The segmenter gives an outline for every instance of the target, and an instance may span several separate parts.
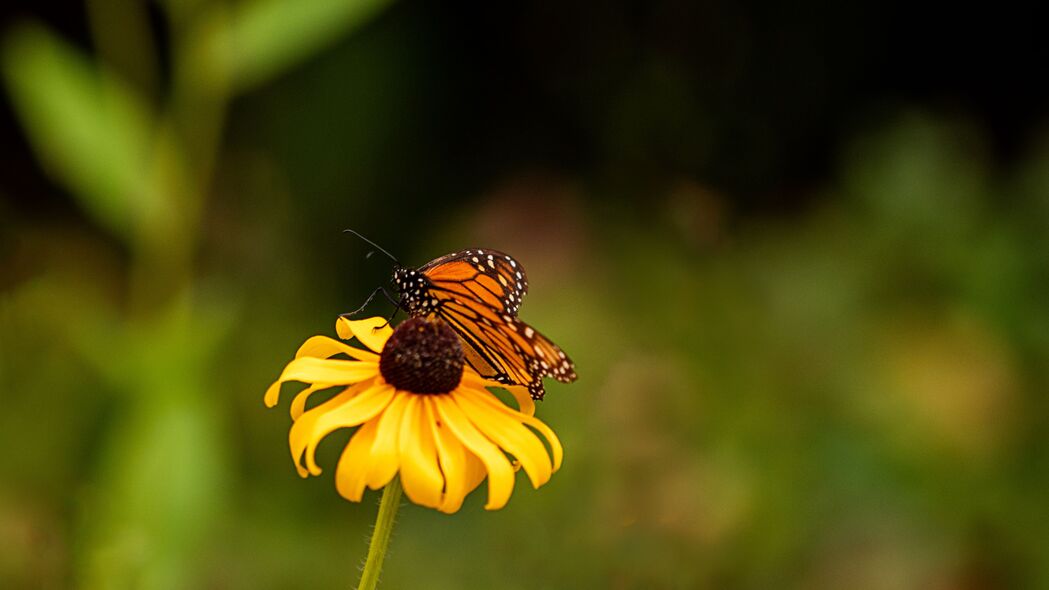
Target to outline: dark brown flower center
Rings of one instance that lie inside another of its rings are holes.
[[[381,354],[379,368],[384,379],[398,389],[420,394],[437,394],[448,393],[458,386],[462,377],[465,359],[459,338],[453,330],[440,320],[433,321],[423,318],[411,318],[400,324],[387,341]]]

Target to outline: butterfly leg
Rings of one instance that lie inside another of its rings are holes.
[[[380,287],[379,289],[391,304],[393,304],[395,308],[391,316],[387,319],[386,323],[378,328],[382,328],[390,324],[397,314],[401,309],[401,305],[399,301],[394,299],[384,287]]]
[[[384,324],[373,329],[380,329],[384,328],[392,322],[392,321],[400,310],[398,306]]]
[[[384,287],[380,286],[372,292],[361,306],[357,309],[351,312],[340,314],[340,317],[349,318],[363,311],[368,305],[372,300],[377,293],[381,290],[385,293]],[[386,297],[389,297],[388,293]]]

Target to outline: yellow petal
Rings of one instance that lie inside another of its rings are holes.
[[[484,464],[474,454],[467,450],[465,454],[466,456],[466,493],[467,495],[479,486],[484,479],[487,473]]]
[[[378,421],[374,420],[365,423],[356,431],[341,455],[336,468],[336,484],[339,494],[349,500],[357,502],[361,500],[365,485],[365,478],[370,464],[371,454],[371,449],[377,430]]]
[[[311,395],[317,391],[333,387],[331,384],[314,384],[296,394],[291,403],[290,410],[290,414],[293,421],[298,419],[305,410],[305,405]]]
[[[314,384],[295,395],[292,401],[290,409],[291,416],[293,420],[298,420],[305,411],[305,405],[311,395],[317,391],[321,391],[336,386],[331,384]],[[351,396],[364,391],[376,383],[377,379],[368,379],[343,389],[340,399],[344,401]]]
[[[464,367],[462,378],[462,382],[480,387],[492,386],[493,387],[506,387],[504,385],[480,376],[468,363]]]
[[[280,388],[283,382],[279,380],[269,386],[264,395],[264,403],[267,408],[271,408],[277,405],[279,401]]]
[[[529,416],[534,416],[536,405],[526,387],[522,386],[502,386],[514,397],[518,404],[518,411]]]
[[[510,393],[514,397],[517,402],[519,411],[528,415],[534,415],[535,411],[535,403],[528,392],[526,387],[522,386],[502,384],[492,380],[483,378],[473,371],[467,366],[462,379],[461,386],[471,386],[475,389],[494,388],[504,389]]]
[[[378,362],[321,359],[309,357],[293,359],[284,369],[279,379],[270,386],[265,394],[264,401],[268,407],[273,407],[278,402],[280,386],[286,381],[297,381],[309,383],[321,383],[335,385],[350,385],[378,375]]]
[[[558,438],[551,428],[543,422],[531,415],[515,411],[505,405],[493,395],[478,391],[476,396],[477,400],[489,406],[515,420],[523,423],[539,431],[548,441],[553,461],[553,468],[555,472],[560,469],[563,459],[563,448]],[[521,388],[522,393],[529,397],[526,388]]]
[[[366,478],[367,485],[372,489],[378,489],[386,485],[398,471],[398,452],[399,434],[404,411],[412,394],[397,390],[392,400],[378,420],[377,431],[371,450],[371,460]]]
[[[394,330],[383,317],[374,317],[361,320],[351,320],[341,317],[337,320],[336,330],[340,338],[347,339],[354,337],[374,352],[381,352],[386,341]]]
[[[379,357],[376,353],[356,347],[352,347],[340,341],[324,336],[313,336],[304,342],[296,353],[296,358],[305,357],[328,358],[340,353],[346,354],[352,358],[363,361],[377,361]]]
[[[535,489],[548,481],[552,472],[552,466],[550,458],[545,447],[536,435],[517,420],[511,418],[477,399],[484,394],[468,388],[458,388],[451,395],[476,428],[492,441],[511,454],[522,464]]]
[[[434,439],[441,472],[444,477],[444,496],[438,509],[443,512],[451,514],[459,510],[467,493],[477,486],[476,482],[472,487],[468,486],[466,458],[467,452],[460,441],[453,435],[448,427],[440,421],[435,408],[433,399],[428,396],[422,399],[428,423]],[[483,465],[480,469],[482,480],[484,472]]]
[[[470,385],[476,388],[492,387],[501,388],[506,388],[509,386],[481,376],[468,364],[464,366],[462,378],[462,383],[465,385]]]
[[[444,479],[438,466],[437,452],[431,425],[432,420],[425,406],[427,396],[411,395],[403,415],[399,436],[400,477],[405,494],[416,504],[436,509],[441,503]]]
[[[450,395],[440,395],[434,397],[435,406],[443,424],[447,425],[456,438],[460,440],[466,448],[480,459],[488,473],[489,487],[488,501],[485,508],[491,510],[502,508],[509,499],[513,489],[514,479],[513,470],[509,461],[499,448],[477,430]]]
[[[316,447],[324,436],[339,428],[356,426],[376,416],[390,404],[394,394],[393,388],[385,384],[366,383],[347,389],[330,400],[306,412],[292,424],[289,434],[289,446],[299,472],[304,478],[309,473],[316,475],[321,472],[315,461],[314,455]],[[302,468],[300,461],[305,453],[307,470]]]

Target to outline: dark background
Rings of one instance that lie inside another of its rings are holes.
[[[3,6],[4,95],[0,113],[0,378],[5,383],[0,435],[0,547],[0,585],[7,587],[344,587],[356,578],[376,497],[355,506],[338,498],[329,474],[300,482],[288,462],[284,410],[264,411],[261,394],[306,336],[333,333],[331,323],[388,278],[389,264],[340,231],[352,226],[414,266],[466,246],[496,247],[513,254],[529,271],[531,290],[520,313],[575,357],[581,378],[571,386],[552,385],[538,415],[557,430],[567,450],[564,468],[539,492],[521,482],[505,510],[487,514],[476,497],[451,518],[413,506],[403,511],[384,579],[384,587],[596,587],[1004,588],[1049,586],[1046,356],[1049,351],[1049,153],[1044,41],[1033,13],[1017,6],[716,2],[460,4],[393,2],[357,19],[324,0],[274,10],[263,34],[208,45],[274,3],[117,3]],[[143,109],[105,111],[104,91],[79,80],[114,82]],[[317,41],[296,54],[280,44],[290,38]],[[331,468],[340,444],[331,441],[320,449]]]

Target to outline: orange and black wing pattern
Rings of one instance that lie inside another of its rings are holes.
[[[430,262],[418,269],[435,288],[459,294],[465,300],[475,300],[498,312],[516,316],[528,287],[527,278],[522,267],[510,256],[493,250],[481,249],[469,249],[441,257]]]
[[[467,360],[481,375],[508,384],[525,385],[534,399],[542,399],[545,392],[542,381],[543,377],[552,377],[566,383],[574,381],[576,377],[573,363],[557,345],[520,319],[509,315],[497,316],[484,307],[475,306],[452,296],[442,301],[435,315],[444,320],[460,334]]]
[[[483,376],[506,384],[526,386],[534,398],[541,400],[544,394],[543,377],[551,377],[566,383],[577,379],[573,363],[557,345],[516,317],[522,298],[527,290],[527,281],[523,268],[510,256],[493,250],[470,249],[441,257],[415,270],[401,269],[395,273],[395,281],[402,297],[402,304],[412,316],[436,316],[447,322],[460,335],[467,361]]]

